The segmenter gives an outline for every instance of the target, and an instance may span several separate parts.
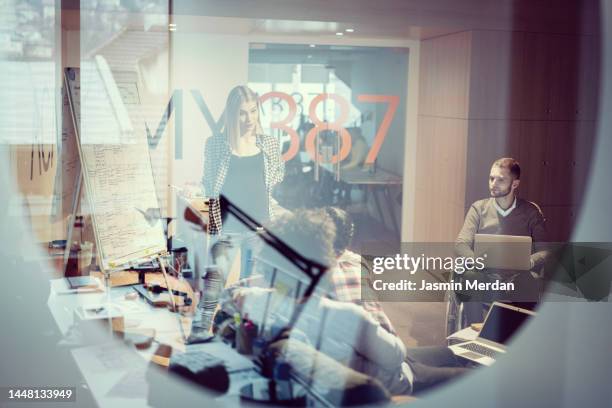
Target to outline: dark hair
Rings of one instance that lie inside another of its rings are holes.
[[[332,265],[335,261],[333,238],[335,235],[335,228],[330,218],[321,210],[313,210],[299,209],[291,213],[277,218],[266,227],[277,237],[294,250],[310,260],[317,262],[328,267]],[[276,260],[278,266],[290,266],[287,261],[281,257],[271,248],[264,246],[261,253],[262,257],[274,258],[268,261]]]
[[[518,161],[512,158],[499,158],[493,163],[492,167],[494,166],[508,169],[514,180],[515,179],[520,179],[521,171],[520,166]]]
[[[354,233],[354,224],[349,214],[345,211],[336,207],[326,207],[324,209],[327,215],[332,219],[336,229],[333,247],[337,257],[350,246]]]

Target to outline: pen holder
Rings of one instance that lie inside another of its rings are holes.
[[[88,241],[82,242],[74,241],[70,248],[69,256],[65,272],[65,277],[80,276],[84,276],[89,274],[89,272],[93,257],[93,243]]]
[[[236,335],[236,350],[240,353],[249,355],[253,353],[253,342],[257,334],[257,326],[249,321],[243,321],[239,326]]]

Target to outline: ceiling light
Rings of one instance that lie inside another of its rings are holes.
[[[310,44],[309,46],[310,48],[314,48],[317,46],[314,44]]]
[[[341,32],[336,32],[336,36],[342,36],[345,34]]]
[[[355,30],[352,28],[348,28],[344,30],[348,33],[353,33]]]

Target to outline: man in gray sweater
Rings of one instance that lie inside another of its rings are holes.
[[[522,236],[531,236],[533,244],[533,248],[531,258],[531,275],[521,271],[494,270],[486,270],[479,273],[475,271],[469,274],[469,278],[486,281],[491,279],[507,281],[513,281],[518,278],[524,283],[517,286],[524,291],[540,285],[533,278],[538,277],[548,254],[544,247],[546,239],[545,219],[539,206],[517,196],[517,192],[520,182],[521,170],[518,162],[512,158],[499,158],[492,165],[489,177],[489,185],[490,197],[474,202],[468,211],[462,228],[456,240],[455,247],[457,255],[465,257],[474,257],[474,242],[475,234],[492,234]],[[468,323],[482,321],[481,304],[464,305],[464,310],[471,316],[463,316],[468,319],[454,328],[459,328]],[[526,301],[535,299],[520,299]]]
[[[500,158],[493,163],[489,177],[489,185],[490,197],[476,201],[471,206],[466,216],[464,224],[456,240],[456,249],[459,255],[473,257],[474,238],[475,234],[492,234],[530,236],[535,246],[535,251],[531,256],[531,270],[539,269],[545,261],[546,253],[541,246],[545,239],[545,219],[540,208],[536,204],[517,197],[517,192],[520,182],[521,170],[518,162],[511,158]]]

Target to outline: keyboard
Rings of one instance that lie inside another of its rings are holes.
[[[219,341],[212,341],[207,343],[187,345],[185,353],[174,353],[171,358],[171,365],[183,366],[194,372],[210,367],[221,365],[225,366],[229,372],[233,372],[255,368],[254,363],[247,357],[238,353],[228,345]]]
[[[475,343],[466,343],[468,344],[460,345],[460,347],[479,354],[492,358],[495,358],[498,353],[499,355],[499,352],[495,350],[485,346]]]
[[[188,351],[184,353],[173,355],[171,359],[171,365],[179,365],[187,368],[194,373],[199,371],[205,368],[224,364],[223,360],[211,354],[198,350]]]

